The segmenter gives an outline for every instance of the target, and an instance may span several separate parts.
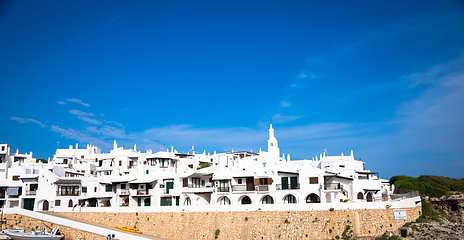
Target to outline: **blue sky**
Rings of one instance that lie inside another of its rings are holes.
[[[464,3],[457,1],[338,1],[329,3],[318,1],[31,1],[1,1],[0,6],[0,84],[2,104],[0,116],[0,142],[10,144],[12,151],[33,152],[36,158],[51,158],[59,143],[61,148],[78,143],[82,147],[91,142],[108,153],[114,139],[130,148],[136,143],[138,150],[167,148],[173,145],[179,152],[188,152],[193,143],[196,151],[265,150],[271,116],[282,153],[291,155],[292,159],[310,159],[327,149],[329,155],[349,154],[351,150],[366,163],[366,168],[376,171],[384,178],[402,174],[413,176],[429,174],[463,178],[464,163]]]

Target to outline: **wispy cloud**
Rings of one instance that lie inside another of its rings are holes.
[[[96,116],[92,113],[84,112],[77,110],[69,110],[70,113],[74,115],[78,116],[78,118],[84,121],[92,124],[99,125],[101,124],[101,121],[89,118],[89,116]]]
[[[82,100],[78,99],[76,99],[72,98],[74,99],[68,99],[65,101],[77,103],[82,105],[86,107],[89,107],[90,105],[86,103],[82,102]]]
[[[280,113],[276,113],[278,114],[274,114],[272,117],[274,123],[283,123],[293,121],[304,117],[305,116],[289,115],[283,115]]]
[[[34,119],[26,118],[14,117],[12,116],[8,119],[19,122],[20,123],[31,123],[29,122],[35,123],[41,126],[41,127],[45,127],[46,126],[39,121]]]
[[[112,145],[109,142],[105,141],[100,138],[91,136],[85,132],[77,130],[70,128],[65,129],[57,125],[51,125],[50,130],[56,133],[60,133],[62,137],[64,137],[68,139],[73,139],[78,141],[82,143],[91,143],[101,147],[108,148]]]
[[[290,107],[292,105],[290,103],[284,100],[282,100],[280,104],[280,106],[286,108],[286,107]]]

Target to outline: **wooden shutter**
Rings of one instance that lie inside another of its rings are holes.
[[[268,178],[268,185],[272,185],[273,181],[272,178]]]
[[[260,179],[257,178],[255,179],[254,180],[255,185],[260,185]]]

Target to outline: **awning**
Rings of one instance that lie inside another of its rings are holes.
[[[57,185],[79,185],[81,184],[81,180],[79,179],[59,179],[54,183]]]
[[[137,180],[129,181],[129,183],[134,184],[149,183],[153,182],[158,181],[158,176],[150,175],[145,175],[141,177],[136,179]]]

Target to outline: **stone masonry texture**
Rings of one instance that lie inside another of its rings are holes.
[[[395,220],[392,209],[373,209],[321,211],[246,211],[240,212],[236,211],[228,212],[142,212],[120,213],[71,212],[61,214],[87,221],[102,224],[112,228],[116,226],[123,226],[137,229],[146,234],[167,239],[216,239],[242,239],[332,239],[341,236],[347,225],[356,237],[368,236],[373,237],[380,236],[388,230],[397,235],[399,229],[404,223],[416,220],[420,216],[421,206],[413,208],[406,208],[407,220]],[[78,239],[102,239],[101,236],[93,236],[82,233]],[[67,231],[73,231],[64,228],[62,232],[68,235]]]

